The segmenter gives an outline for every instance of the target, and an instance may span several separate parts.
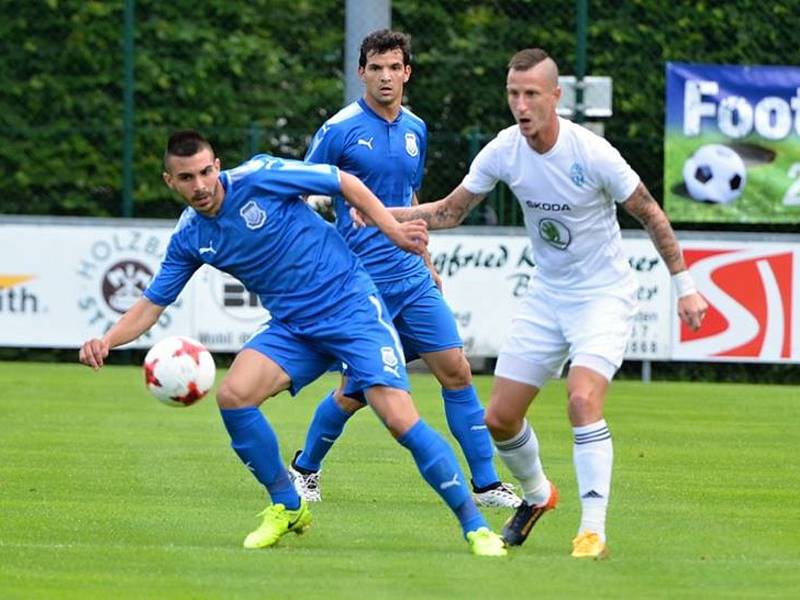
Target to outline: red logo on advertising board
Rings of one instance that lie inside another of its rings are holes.
[[[685,250],[684,256],[701,292],[709,304],[709,310],[702,327],[695,333],[681,322],[680,343],[689,343],[706,356],[784,359],[792,357],[792,324],[794,310],[793,285],[794,253],[786,250],[770,252],[763,249],[756,251],[747,249],[727,250]]]

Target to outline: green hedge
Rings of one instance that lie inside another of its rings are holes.
[[[135,217],[175,216],[177,208],[160,181],[160,156],[166,134],[173,129],[192,126],[208,132],[225,164],[232,165],[258,150],[301,157],[311,132],[341,105],[343,92],[344,1],[329,0],[200,1],[136,1],[135,56]],[[0,25],[0,133],[1,213],[115,216],[121,215],[123,114],[123,2],[72,0],[7,0]],[[549,49],[566,74],[574,71],[576,41],[575,2],[544,3],[531,0],[465,1],[393,0],[393,25],[413,34],[415,53],[414,74],[407,94],[410,107],[428,122],[432,135],[424,198],[438,197],[459,182],[476,147],[511,121],[504,99],[505,66],[510,55],[521,47],[540,46]],[[654,0],[589,2],[588,73],[614,77],[614,116],[606,122],[606,133],[660,197],[663,163],[664,62],[668,60],[743,64],[800,64],[800,54],[793,25],[800,10],[800,1],[664,2]]]

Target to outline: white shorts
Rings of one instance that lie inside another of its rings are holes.
[[[495,370],[495,375],[541,388],[547,380],[559,377],[566,361],[570,360],[572,366],[583,366],[597,372],[610,381],[622,363],[625,349],[633,328],[633,318],[638,310],[635,291],[627,286],[616,292],[596,292],[589,296],[566,296],[535,284],[521,304],[519,313],[513,318],[509,334],[500,351]]]

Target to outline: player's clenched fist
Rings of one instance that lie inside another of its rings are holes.
[[[400,235],[395,239],[393,239],[398,246],[409,252],[416,254],[423,254],[427,247],[428,240],[427,225],[424,220],[415,220],[399,224]]]
[[[79,358],[80,362],[89,366],[94,369],[98,369],[103,366],[104,360],[109,354],[109,343],[105,340],[94,338],[85,342],[80,349],[79,354]]]
[[[708,309],[708,305],[704,298],[698,293],[694,293],[680,298],[678,302],[678,315],[693,331],[697,331],[700,327],[706,314]]]

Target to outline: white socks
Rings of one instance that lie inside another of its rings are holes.
[[[539,444],[536,436],[526,419],[520,432],[510,439],[502,442],[494,441],[498,454],[510,471],[519,482],[523,493],[524,500],[530,505],[541,505],[548,501],[550,494],[550,485],[544,473],[541,461],[539,457]]]
[[[605,420],[601,419],[595,423],[573,428],[574,438],[573,459],[577,477],[578,489],[582,505],[582,516],[578,533],[590,531],[598,534],[605,543],[605,522],[610,490],[613,455],[612,439]]]
[[[601,419],[595,423],[573,428],[574,439],[573,457],[582,509],[582,514],[578,533],[589,531],[597,533],[605,543],[605,525],[607,508],[609,499],[613,458],[613,447],[610,433],[605,420]],[[550,484],[544,472],[539,455],[539,445],[535,433],[526,420],[520,432],[509,440],[495,443],[499,456],[520,484],[525,501],[531,505],[541,505],[548,501],[550,494]]]

